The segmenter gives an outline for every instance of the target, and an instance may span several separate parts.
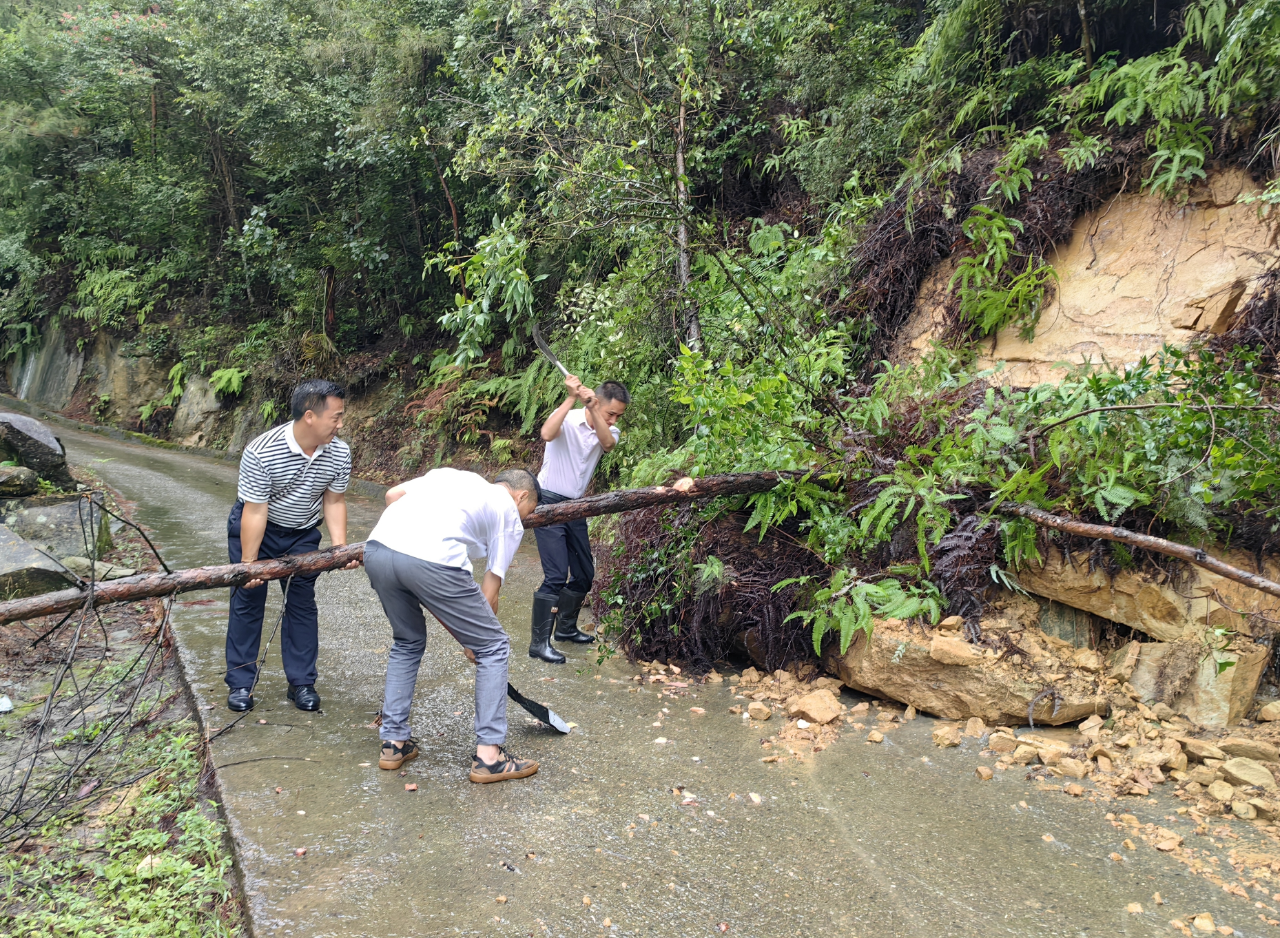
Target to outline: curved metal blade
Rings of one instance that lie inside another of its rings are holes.
[[[567,370],[554,354],[542,335],[536,319],[533,324],[532,331],[533,340],[538,348],[546,357],[563,375],[568,376],[569,372]]]
[[[572,731],[563,719],[544,705],[523,696],[508,682],[507,696],[541,722],[563,734],[568,734]]]

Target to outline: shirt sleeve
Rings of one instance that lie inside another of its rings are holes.
[[[521,543],[523,534],[523,526],[508,528],[497,533],[489,542],[487,552],[487,570],[504,579],[507,571]]]
[[[335,477],[328,487],[328,490],[335,493],[345,493],[349,485],[351,470],[351,452],[349,447],[344,447],[343,459],[335,474]]]
[[[269,502],[271,493],[271,484],[270,475],[258,453],[252,450],[246,450],[242,456],[239,469],[238,496],[243,502],[259,504]]]

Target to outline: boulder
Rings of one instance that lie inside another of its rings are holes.
[[[930,656],[935,660],[945,665],[966,666],[980,664],[982,660],[982,653],[972,645],[959,638],[935,635],[930,646]]]
[[[805,695],[796,700],[788,706],[788,711],[791,716],[805,719],[811,723],[820,725],[829,723],[839,717],[841,712],[839,702],[829,689],[821,689]]]
[[[1129,681],[1142,701],[1162,702],[1201,726],[1224,726],[1234,724],[1245,717],[1253,706],[1253,700],[1270,653],[1268,648],[1237,636],[1228,650],[1205,654],[1199,642],[1145,643],[1140,646],[1141,653]],[[1184,680],[1173,680],[1170,676],[1180,674]],[[1221,664],[1231,665],[1220,669]]]
[[[0,497],[20,497],[34,494],[39,489],[39,479],[33,470],[24,466],[0,466]]]
[[[1270,743],[1239,737],[1230,737],[1220,740],[1216,747],[1229,757],[1244,757],[1260,762],[1280,762],[1280,749]]]
[[[1026,723],[1029,703],[1044,689],[1041,683],[1028,683],[1021,671],[984,666],[958,667],[940,660],[933,653],[940,639],[953,642],[974,653],[975,664],[984,661],[969,644],[937,635],[929,644],[923,644],[918,634],[905,628],[894,629],[877,625],[870,637],[860,633],[843,656],[831,648],[824,660],[828,672],[837,675],[847,687],[870,696],[893,699],[947,720],[965,720],[978,716],[989,726]],[[1078,721],[1094,713],[1108,713],[1107,697],[1077,694],[1064,685],[1061,701],[1043,700],[1037,703],[1033,717],[1036,724],[1056,725]]]
[[[112,548],[113,544],[108,523],[110,517],[102,508],[102,497],[98,492],[91,496],[59,496],[4,503],[3,522],[12,530],[33,545],[45,550],[60,560],[69,557],[82,557],[95,550],[94,541],[86,542],[86,538],[96,538],[96,553],[100,556]]]
[[[45,424],[29,416],[0,411],[0,444],[13,453],[21,464],[35,471],[38,476],[62,488],[74,489],[76,482],[67,469],[65,452],[59,440]]]
[[[0,524],[0,596],[7,598],[18,598],[66,588],[74,583],[57,562],[42,554],[5,525]]]
[[[1269,791],[1277,791],[1277,784],[1270,770],[1260,763],[1252,759],[1239,757],[1228,760],[1222,765],[1221,769],[1227,780],[1235,784],[1260,788]]]
[[[1280,701],[1271,701],[1260,708],[1257,715],[1257,720],[1261,722],[1270,722],[1280,720]]]

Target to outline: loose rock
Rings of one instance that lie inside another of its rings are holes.
[[[1206,787],[1206,794],[1214,800],[1226,803],[1232,801],[1235,795],[1234,788],[1225,781],[1219,780],[1213,782]]]
[[[1253,759],[1238,757],[1229,760],[1222,765],[1221,769],[1228,780],[1240,785],[1253,786],[1270,791],[1278,790],[1276,781],[1268,769]]]
[[[822,689],[802,696],[788,706],[788,711],[791,716],[803,718],[814,724],[824,725],[831,722],[840,716],[840,705],[838,700],[830,690]]]
[[[883,733],[873,730],[868,733],[866,738],[868,742],[875,743],[882,743],[884,739]]]
[[[944,618],[939,622],[937,628],[945,630],[957,630],[962,628],[964,623],[964,617],[957,615],[952,615]]]
[[[932,734],[932,739],[935,745],[941,748],[946,748],[959,746],[961,741],[961,732],[959,727],[953,725],[949,726],[941,726],[934,730]]]
[[[980,766],[975,769],[975,774],[980,781],[988,781],[993,778],[994,774],[993,770],[987,766]]]
[[[1280,720],[1280,701],[1273,701],[1260,708],[1256,717],[1258,721],[1265,722],[1277,721]]]
[[[971,717],[966,723],[963,733],[964,736],[977,738],[982,736],[986,731],[986,726],[982,719],[978,717]]]
[[[1239,737],[1229,737],[1218,742],[1217,748],[1230,757],[1241,757],[1250,759],[1260,762],[1280,762],[1280,749],[1267,742]]]
[[[34,471],[24,466],[6,466],[0,468],[0,496],[9,497],[20,497],[34,494],[39,489],[39,479]]]
[[[954,638],[941,635],[935,635],[930,645],[930,657],[942,664],[956,666],[966,666],[979,664],[982,660],[982,653],[973,646],[959,638]]]
[[[772,717],[772,711],[769,706],[760,701],[754,701],[748,705],[747,712],[751,718],[760,721],[766,721]]]
[[[1182,739],[1181,744],[1189,758],[1202,762],[1206,759],[1216,759],[1224,761],[1229,757],[1222,750],[1210,743],[1195,739]]]
[[[0,414],[0,443],[16,455],[19,462],[35,471],[37,475],[62,488],[73,489],[76,482],[67,469],[65,452],[60,442],[48,426],[29,416],[7,412]]]

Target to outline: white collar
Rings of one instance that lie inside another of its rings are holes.
[[[326,444],[319,444],[312,455],[308,456],[302,449],[296,438],[294,430],[294,422],[290,421],[286,426],[284,435],[286,443],[292,452],[296,454],[312,460],[320,456],[326,447]]]

